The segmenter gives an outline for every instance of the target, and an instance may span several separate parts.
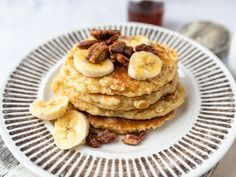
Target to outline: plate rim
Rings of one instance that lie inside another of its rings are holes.
[[[14,64],[10,68],[1,83],[0,90],[0,99],[1,105],[0,109],[1,113],[0,112],[1,117],[0,122],[1,123],[0,128],[0,132],[2,139],[9,150],[16,159],[24,166],[33,173],[38,176],[42,176],[46,175],[50,177],[56,176],[52,174],[38,166],[29,160],[29,158],[23,155],[21,151],[15,146],[14,142],[10,140],[11,136],[7,132],[3,117],[3,102],[2,102],[5,89],[10,76],[17,67],[23,60],[28,54],[35,50],[40,46],[46,43],[63,35],[67,35],[73,32],[91,28],[111,26],[134,26],[147,28],[151,28],[155,30],[163,31],[178,37],[194,45],[199,49],[208,55],[216,62],[227,77],[232,87],[232,91],[234,94],[234,99],[236,96],[236,83],[232,75],[228,69],[216,55],[212,52],[200,44],[189,38],[179,33],[166,28],[149,24],[133,22],[126,22],[124,23],[104,23],[91,25],[87,25],[74,30],[69,31],[65,33],[60,34],[43,42],[42,42],[31,49],[22,57]],[[232,127],[230,132],[225,136],[224,143],[219,146],[225,151],[216,150],[213,154],[215,155],[204,162],[204,168],[203,165],[198,166],[198,168],[192,170],[194,176],[198,176],[204,174],[216,165],[224,156],[232,145],[236,137],[236,131],[231,131],[236,128],[236,122],[234,119],[232,122]]]

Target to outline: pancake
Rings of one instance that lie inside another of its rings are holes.
[[[177,73],[173,80],[162,87],[157,91],[153,92],[152,93],[148,95],[144,95],[137,97],[127,97],[120,95],[112,95],[90,94],[84,94],[77,91],[73,91],[73,95],[69,96],[74,98],[72,99],[75,100],[80,99],[86,102],[96,106],[100,108],[112,110],[126,110],[141,109],[145,109],[159,100],[162,96],[167,94],[172,93],[176,90],[176,88],[178,81],[178,75]],[[68,85],[67,82],[62,80],[63,81],[57,81],[57,85],[55,82],[53,85],[52,89],[55,95],[69,95],[70,93],[68,89],[70,90]]]
[[[79,99],[74,100],[73,94],[73,90],[72,89],[68,90],[68,94],[67,96],[69,97],[70,101],[74,106],[75,108],[93,115],[107,116],[110,117],[120,117],[130,119],[140,120],[143,119],[150,119],[155,117],[159,117],[165,115],[170,112],[178,108],[184,101],[184,90],[182,86],[178,85],[176,90],[174,93],[164,96],[158,101],[152,105],[148,108],[143,110],[137,109],[128,111],[110,110],[100,108],[94,105],[88,103]]]
[[[155,91],[157,91],[166,84],[172,80],[176,74],[177,70],[177,65],[178,61],[176,53],[172,50],[162,45],[156,44],[155,47],[157,48],[158,54],[161,59],[163,64],[162,69],[159,75],[151,79],[143,80],[144,81],[132,79],[128,74],[127,69],[120,65],[116,65],[115,69],[112,73],[102,77],[93,78],[91,77],[86,77],[76,70],[73,60],[73,54],[78,50],[77,47],[72,48],[69,52],[67,56],[66,60],[61,69],[59,73],[56,77],[53,83],[57,85],[57,82],[65,80],[68,85],[75,87],[78,92],[89,94],[87,93],[96,93],[110,95],[122,95],[128,97],[135,97],[140,96],[146,94],[150,94]]]
[[[107,117],[90,115],[88,117],[89,122],[92,126],[96,128],[107,129],[115,132],[121,134],[131,133],[138,132],[150,129],[154,129],[159,127],[161,126],[167,121],[173,118],[174,116],[174,111],[171,112],[163,116],[147,120],[133,120],[122,118]]]

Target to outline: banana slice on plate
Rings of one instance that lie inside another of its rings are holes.
[[[73,110],[69,111],[67,111],[64,115],[55,122],[55,126],[54,139],[57,146],[61,149],[69,149],[74,147],[80,144],[83,144],[88,134],[89,130],[89,123],[85,115],[77,111]]]
[[[32,115],[40,119],[45,120],[53,120],[58,118],[64,115],[67,109],[69,101],[69,98],[65,96],[58,96],[53,98],[48,101],[37,100],[33,102],[30,106],[29,110]]]
[[[132,46],[134,49],[135,47],[136,46],[143,43],[146,44],[150,44],[150,43],[149,39],[145,36],[139,35],[134,35],[136,36],[121,37],[118,39],[126,43],[127,46]]]
[[[162,62],[160,58],[157,56],[149,52],[143,51],[139,51],[141,52],[136,52],[131,56],[130,61],[128,68],[128,73],[131,78],[138,80],[143,80],[152,78],[157,76],[161,71],[162,66]]]
[[[109,74],[114,70],[114,66],[111,60],[110,59],[106,59],[101,62],[96,64],[89,62],[86,58],[87,54],[88,56],[88,51],[86,50],[78,50],[74,55],[74,63],[76,70],[83,74],[84,75],[88,77],[101,77],[105,75]]]

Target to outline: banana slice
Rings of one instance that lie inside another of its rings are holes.
[[[78,50],[74,55],[74,64],[77,70],[84,75],[88,77],[100,77],[109,74],[114,70],[114,66],[111,60],[107,59],[106,59],[101,62],[97,64],[94,64],[90,62],[86,59],[87,54],[88,56],[88,51],[86,50]]]
[[[45,120],[53,120],[58,118],[64,115],[67,109],[69,101],[69,98],[65,96],[58,96],[54,98],[53,98],[48,101],[37,100],[32,103],[29,110],[32,115],[40,119]]]
[[[139,51],[141,52],[136,52],[131,56],[129,65],[128,69],[128,73],[131,78],[138,80],[143,80],[152,78],[157,76],[161,71],[162,66],[162,62],[160,58],[157,56],[149,52],[143,51]]]
[[[78,145],[83,143],[88,134],[89,130],[89,123],[85,115],[77,111],[73,110],[65,112],[65,115],[58,119],[57,120],[55,123],[55,127],[54,138],[56,145],[61,149],[69,149],[74,147]]]
[[[118,39],[126,43],[127,46],[132,46],[134,49],[135,47],[136,46],[143,43],[146,44],[150,44],[150,43],[149,39],[145,36],[141,35],[134,35],[136,36],[125,37],[121,37]]]

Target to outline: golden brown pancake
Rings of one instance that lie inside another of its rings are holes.
[[[174,111],[171,112],[163,116],[147,120],[133,120],[122,118],[107,117],[90,115],[88,117],[90,124],[96,128],[107,129],[115,132],[121,134],[131,133],[143,131],[144,130],[153,129],[157,128],[161,126],[167,121],[174,117]]]
[[[85,93],[96,93],[110,95],[122,95],[128,97],[135,97],[140,96],[146,94],[150,94],[155,91],[157,91],[166,84],[172,80],[176,74],[177,70],[177,66],[178,62],[176,53],[172,50],[167,47],[163,46],[164,45],[155,44],[156,49],[157,48],[159,56],[163,62],[162,69],[159,75],[151,79],[143,80],[142,81],[138,80],[132,79],[128,74],[127,68],[120,65],[115,66],[115,70],[110,74],[100,77],[94,78],[90,77],[86,77],[76,70],[73,60],[73,54],[77,51],[77,47],[72,48],[68,54],[65,62],[62,67],[60,72],[55,79],[52,85],[52,88],[56,89],[60,81],[66,80],[66,82],[71,88],[71,86],[75,87],[78,92]]]
[[[155,103],[146,109],[141,110],[139,109],[132,110],[128,111],[110,110],[100,108],[96,106],[83,101],[79,99],[74,100],[73,94],[74,94],[72,89],[68,90],[66,95],[68,96],[70,101],[74,106],[77,110],[78,109],[82,111],[85,111],[90,114],[95,115],[111,117],[120,117],[130,119],[140,120],[141,119],[150,119],[155,117],[159,117],[165,115],[170,112],[178,108],[184,101],[184,90],[182,86],[178,85],[177,89],[174,93],[170,94],[167,95],[163,97]]]
[[[152,93],[148,95],[144,95],[137,97],[127,97],[120,95],[113,95],[91,94],[87,94],[81,93],[77,91],[73,91],[73,95],[69,96],[74,98],[72,99],[75,100],[79,99],[96,106],[100,108],[112,110],[128,110],[141,109],[145,109],[156,102],[164,95],[175,92],[178,81],[178,75],[177,73],[173,80],[162,87],[157,91],[153,92]],[[53,91],[55,95],[66,95],[71,94],[66,90],[70,90],[70,86],[68,86],[67,82],[63,80],[61,81],[57,81],[58,85],[53,87]]]

